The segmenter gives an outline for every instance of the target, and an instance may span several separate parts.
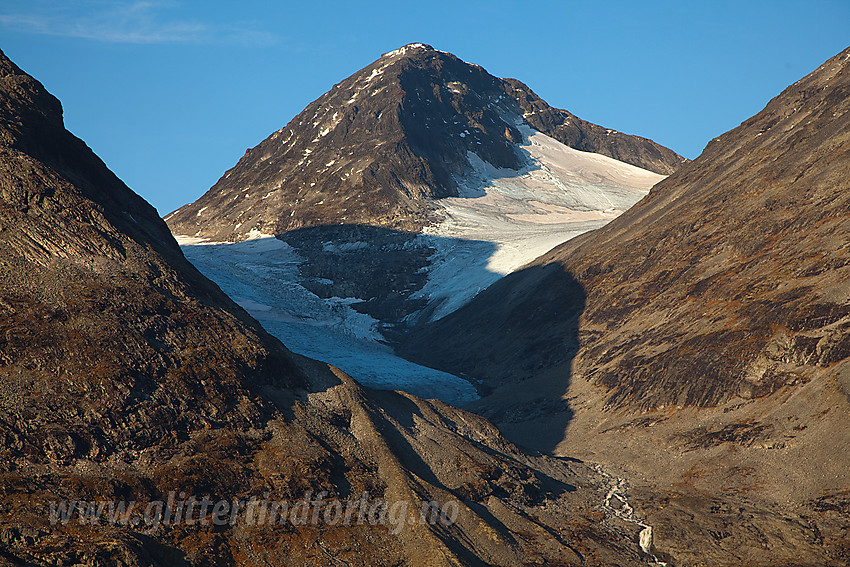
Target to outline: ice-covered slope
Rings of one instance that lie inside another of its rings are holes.
[[[477,398],[474,387],[467,381],[450,374],[415,364],[394,355],[391,348],[384,344],[378,330],[378,321],[351,308],[351,303],[361,301],[356,298],[319,298],[299,284],[299,264],[303,261],[289,245],[268,235],[254,234],[255,238],[238,243],[211,242],[197,237],[177,237],[185,256],[205,275],[214,281],[270,333],[285,343],[294,352],[331,363],[368,386],[381,389],[401,389],[425,398],[437,398],[458,406]]]
[[[524,157],[525,166],[521,169],[496,168],[471,152],[468,157],[473,169],[458,180],[459,196],[437,200],[445,219],[438,225],[426,228],[425,234],[441,237],[433,240],[436,250],[427,269],[429,275],[427,284],[412,297],[426,297],[430,304],[429,319],[438,319],[457,309],[498,279],[573,237],[606,224],[647,194],[650,187],[665,177],[603,155],[576,150],[528,126],[518,119],[517,127],[525,139],[516,148]]]

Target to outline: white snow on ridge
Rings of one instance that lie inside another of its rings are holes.
[[[525,140],[517,148],[526,155],[528,165],[519,171],[496,168],[471,152],[467,156],[473,169],[458,180],[460,197],[445,198],[438,201],[444,212],[444,220],[438,226],[426,229],[426,233],[435,236],[434,243],[438,251],[432,258],[428,282],[414,297],[427,297],[439,305],[431,315],[431,320],[439,319],[459,308],[499,278],[530,262],[559,244],[589,230],[601,227],[642,198],[663,176],[605,156],[573,149],[531,128],[518,118],[517,125]]]
[[[397,49],[387,53],[382,54],[381,58],[389,57],[393,57],[398,55],[402,55],[413,49],[426,49],[430,48],[426,45],[421,43],[412,43],[403,46]]]
[[[290,245],[252,229],[248,240],[236,243],[211,242],[199,237],[176,236],[185,256],[201,271],[250,314],[271,334],[275,336],[294,352],[335,365],[365,385],[381,389],[402,389],[424,398],[438,398],[449,403],[460,405],[478,399],[474,387],[467,381],[452,375],[414,364],[398,357],[383,343],[375,320],[354,310],[349,304],[359,301],[355,298],[339,298],[321,299],[299,284],[301,278],[298,266],[302,261]]]

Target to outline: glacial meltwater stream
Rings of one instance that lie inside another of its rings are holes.
[[[603,510],[626,522],[634,524],[642,528],[639,534],[639,544],[642,551],[648,555],[652,562],[650,564],[656,567],[667,567],[667,563],[661,561],[652,553],[653,541],[653,527],[637,517],[627,498],[628,486],[628,480],[616,477],[605,471],[601,464],[596,464],[592,467],[605,479],[608,489],[604,502],[602,506]]]

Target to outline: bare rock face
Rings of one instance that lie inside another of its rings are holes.
[[[755,561],[752,546],[766,545],[764,564],[840,564],[847,561],[846,533],[850,510],[839,502],[848,485],[848,377],[850,373],[850,189],[850,50],[846,50],[774,98],[762,112],[708,144],[702,155],[655,186],[647,197],[608,225],[557,247],[527,268],[501,280],[459,311],[412,334],[400,349],[415,360],[480,379],[485,396],[474,408],[493,419],[512,439],[547,450],[564,451],[613,463],[655,488],[648,504],[667,525],[655,528],[655,549],[675,549],[680,562],[719,564]],[[810,550],[794,556],[796,530],[827,551]],[[737,507],[761,527],[761,536],[736,524]],[[788,525],[776,521],[775,514],[788,514]],[[690,517],[697,535],[680,523]],[[691,543],[672,543],[673,532]]]
[[[187,262],[156,211],[119,181],[83,143],[64,129],[60,103],[0,52],[0,432],[0,564],[7,565],[452,565],[494,564],[629,565],[639,560],[640,550],[631,526],[602,519],[598,474],[579,462],[524,454],[506,440],[484,419],[446,405],[396,393],[368,391],[333,367],[293,355]],[[141,523],[82,519],[79,509],[135,502],[140,509],[182,493],[215,502],[256,499],[296,502],[308,493],[331,499],[409,502],[411,513],[396,523],[359,521],[344,526],[328,521],[251,525],[242,514],[231,521]],[[420,523],[414,512],[422,501],[457,504],[454,522]],[[50,520],[51,502],[77,507],[67,522]]]
[[[338,84],[311,104],[287,125],[250,150],[203,197],[165,217],[174,233],[200,236],[218,240],[239,240],[253,230],[274,235],[300,228],[329,225],[368,225],[413,232],[435,222],[433,199],[458,196],[455,177],[469,169],[468,151],[496,167],[518,169],[523,163],[514,146],[523,139],[513,119],[524,116],[531,126],[576,149],[595,152],[666,175],[687,160],[647,139],[626,135],[582,121],[568,112],[552,108],[520,82],[495,78],[482,68],[422,44],[411,44],[389,53]]]

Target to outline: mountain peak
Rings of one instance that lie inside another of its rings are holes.
[[[438,50],[427,44],[421,43],[409,43],[393,51],[382,54],[381,58],[395,57],[397,56],[406,55],[413,52],[434,52]]]
[[[524,141],[518,126],[526,125],[576,149],[597,153],[665,175],[684,162],[683,158],[653,142],[590,124],[567,112],[550,107],[520,82],[498,79],[482,68],[422,43],[411,43],[388,53],[341,82],[311,104],[283,128],[252,149],[201,198],[165,217],[176,233],[237,241],[252,231],[276,234],[309,226],[357,224],[416,231],[437,222],[435,200],[458,196],[457,179],[472,170],[471,155],[497,168],[518,170],[526,163],[518,146]]]
[[[47,127],[62,126],[62,107],[60,101],[45,90],[41,83],[23,71],[1,51],[0,52],[0,108],[0,117],[5,121],[4,134],[7,138],[6,142],[20,146],[28,138],[39,137],[32,131]],[[30,120],[23,120],[21,116],[26,116]]]

